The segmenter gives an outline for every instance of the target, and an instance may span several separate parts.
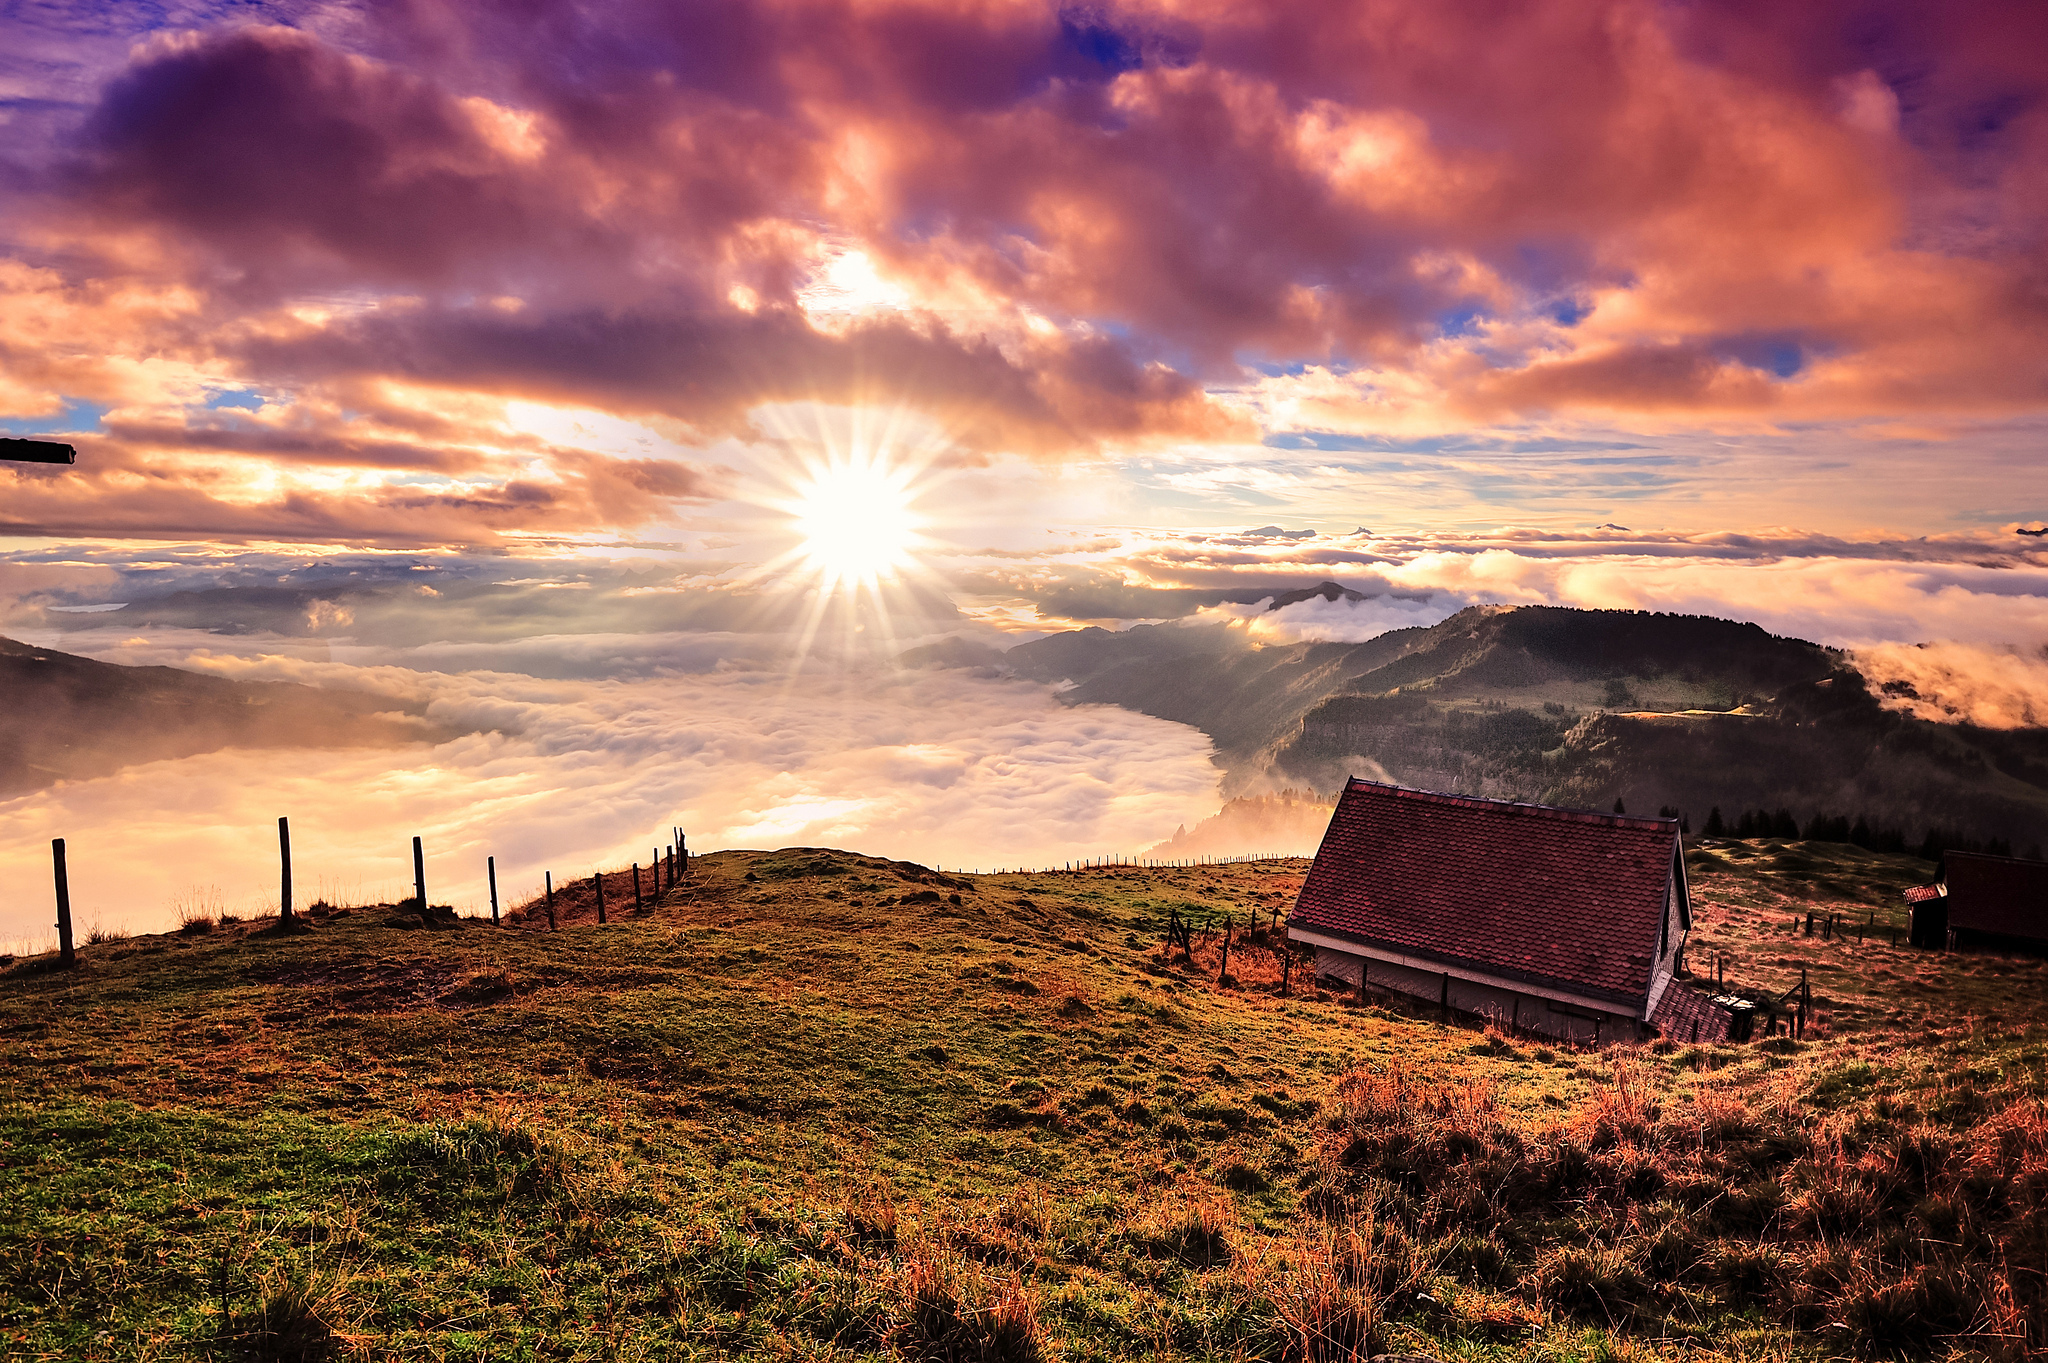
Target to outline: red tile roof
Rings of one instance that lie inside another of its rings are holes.
[[[1904,892],[1904,898],[1908,904],[1916,904],[1939,898],[1946,894],[1945,888],[1937,883],[1928,885],[1908,887]]]
[[[2048,863],[1951,851],[1944,857],[1944,881],[1948,894],[1949,927],[2020,938],[2048,940]]]
[[[1346,786],[1289,921],[1296,926],[1496,975],[1618,1001],[1646,1002],[1680,836],[1676,822],[1418,791],[1354,778]]]
[[[1666,988],[1649,1020],[1663,1037],[1680,1042],[1724,1042],[1732,1035],[1734,1017],[1728,1010],[1714,1005],[1709,994],[1674,979]]]

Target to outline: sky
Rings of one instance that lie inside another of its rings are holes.
[[[100,657],[377,689],[510,715],[494,742],[380,759],[412,781],[410,802],[344,800],[326,856],[338,883],[393,884],[369,850],[430,825],[457,884],[502,843],[523,885],[547,859],[617,860],[681,821],[712,846],[809,839],[964,865],[1143,847],[1216,806],[1202,736],[1140,717],[1079,711],[1001,678],[900,674],[897,653],[953,634],[1002,645],[1085,624],[1231,623],[1254,642],[1362,638],[1489,601],[1705,612],[1844,647],[1981,715],[2048,714],[2048,540],[2022,535],[2048,518],[2048,11],[2034,3],[1225,2],[1150,5],[724,0],[720,3],[12,3],[0,8],[0,430],[76,443],[77,466],[0,465],[0,632]],[[285,764],[229,755],[0,804],[0,870],[27,872],[59,829],[162,828],[161,874],[109,857],[87,891],[138,922],[204,886],[255,896],[256,832],[308,789],[370,789],[363,755]],[[1263,598],[1329,578],[1369,598],[1263,611]]]

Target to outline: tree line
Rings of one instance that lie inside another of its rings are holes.
[[[1718,806],[1712,809],[1703,830],[1703,837],[1745,839],[1777,838],[1850,844],[1877,852],[1902,853],[1912,850],[1924,860],[1939,862],[1947,850],[2013,856],[2009,839],[1974,839],[1952,830],[1931,826],[1917,848],[1910,845],[1906,835],[1896,828],[1874,829],[1866,818],[1817,812],[1802,826],[1788,809],[1767,810],[1762,808],[1742,811],[1733,822],[1727,820]]]

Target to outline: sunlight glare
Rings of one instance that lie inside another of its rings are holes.
[[[895,576],[913,561],[913,552],[920,538],[907,469],[869,460],[836,461],[813,470],[789,508],[802,541],[801,554],[831,587],[842,582],[869,587]]]

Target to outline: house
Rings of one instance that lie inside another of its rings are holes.
[[[1319,973],[1355,987],[1389,990],[1558,1037],[1596,1042],[1648,1035],[1664,1002],[1692,1001],[1693,992],[1672,982],[1692,922],[1677,822],[1423,791],[1353,778],[1347,783],[1288,922],[1289,938],[1315,947]],[[1713,1031],[1725,1013],[1711,1008],[1703,1015]]]
[[[2048,953],[2048,863],[1998,856],[1950,851],[1943,858],[1943,876],[1949,940],[1956,948]]]

